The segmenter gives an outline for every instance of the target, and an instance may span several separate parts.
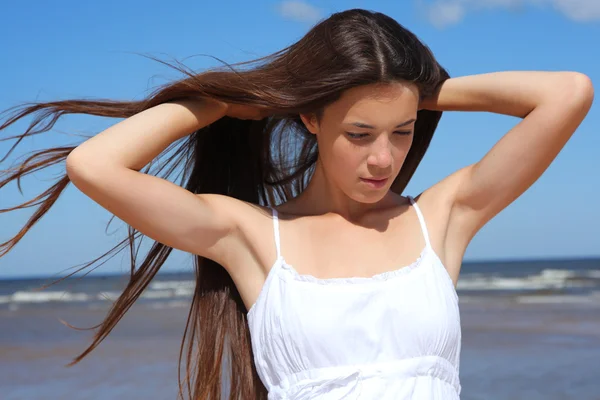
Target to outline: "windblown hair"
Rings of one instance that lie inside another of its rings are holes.
[[[150,163],[141,172],[171,179],[176,175],[176,181],[193,193],[215,193],[262,205],[275,206],[294,197],[304,190],[313,173],[318,151],[315,137],[307,131],[299,117],[299,113],[314,113],[320,118],[325,107],[338,99],[345,90],[362,85],[400,81],[416,83],[422,97],[431,94],[449,75],[437,62],[429,49],[412,33],[383,13],[354,9],[334,14],[317,24],[299,41],[271,55],[254,60],[194,73],[181,66],[168,65],[183,73],[184,78],[160,87],[142,101],[72,100],[22,104],[6,110],[6,119],[0,125],[0,131],[31,114],[34,118],[25,133],[0,139],[16,141],[0,162],[5,162],[17,145],[25,139],[51,130],[58,119],[65,114],[84,114],[107,117],[126,118],[164,102],[194,97],[214,98],[224,102],[268,107],[271,116],[261,120],[243,120],[225,117],[172,144],[158,158],[168,158],[162,163]],[[220,399],[222,394],[222,369],[224,354],[229,354],[230,399],[266,399],[267,393],[255,370],[245,307],[231,277],[221,265],[202,257],[194,256],[196,284],[181,347],[179,365],[179,398]],[[97,264],[92,270],[129,247],[131,268],[128,282],[122,294],[112,305],[105,319],[96,327],[92,343],[68,365],[76,364],[97,347],[108,335],[143,292],[172,252],[170,247],[155,241],[141,263],[137,259],[139,245],[145,236],[128,225],[128,236],[116,246],[68,275],[64,279]],[[426,152],[442,113],[422,109],[418,113],[412,147],[392,187],[393,192],[402,193]],[[0,245],[0,257],[9,252],[48,211],[71,181],[65,173],[41,194],[17,206],[0,210],[1,213],[33,207],[34,213],[15,236]],[[75,146],[64,146],[33,152],[16,166],[0,171],[0,188],[15,180],[18,185],[23,177],[63,162]],[[182,380],[182,359],[185,358],[186,373]]]

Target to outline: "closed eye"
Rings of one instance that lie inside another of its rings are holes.
[[[361,139],[370,135],[371,134],[365,133],[358,133],[346,132],[346,133],[350,139]],[[403,135],[408,135],[412,134],[412,131],[395,131],[394,134]]]

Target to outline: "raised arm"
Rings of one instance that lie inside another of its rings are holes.
[[[225,114],[227,107],[224,103],[202,100],[185,100],[161,104],[139,113],[109,128],[81,144],[68,156],[66,164],[69,178],[80,190],[103,207],[133,227],[151,238],[169,246],[213,259],[218,262],[220,243],[235,229],[235,207],[224,203],[237,201],[220,195],[196,195],[177,185],[164,179],[138,172],[173,142],[219,119]],[[228,206],[230,212],[223,212]]]
[[[536,181],[552,162],[583,120],[590,108],[593,100],[593,85],[586,75],[573,72],[498,72],[450,79],[442,85],[436,96],[423,101],[422,108],[442,110],[467,111],[485,111],[523,118],[517,125],[501,138],[481,160],[454,175],[451,193],[452,211],[448,229],[452,231],[448,236],[460,241],[456,246],[465,247],[479,229],[516,199]]]

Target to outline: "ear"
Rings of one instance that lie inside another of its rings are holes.
[[[300,117],[302,121],[308,130],[313,134],[319,133],[320,129],[319,128],[319,124],[316,116],[313,112],[313,114],[300,114]]]

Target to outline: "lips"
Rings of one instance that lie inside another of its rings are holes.
[[[378,189],[383,187],[386,185],[389,178],[378,179],[374,179],[360,178],[362,182],[363,182],[372,188],[374,188]]]

